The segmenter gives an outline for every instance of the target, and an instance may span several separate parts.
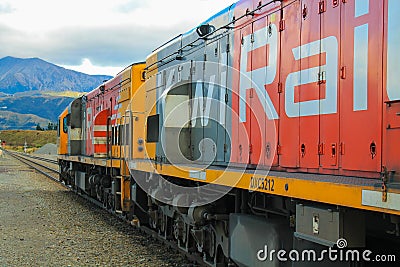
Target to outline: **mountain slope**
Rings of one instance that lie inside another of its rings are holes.
[[[60,113],[64,110],[73,99],[69,97],[62,97],[43,95],[30,95],[25,93],[23,94],[17,94],[10,96],[4,97],[0,97],[0,111],[7,111],[22,114],[32,114],[48,120],[52,122],[56,122]]]
[[[88,92],[102,83],[103,81],[111,78],[111,76],[103,75],[89,75],[75,71],[63,68],[38,58],[29,58],[25,59],[10,57],[9,56],[0,59],[0,92],[8,94],[12,94],[20,92],[33,91],[37,90],[42,91],[57,91],[55,92],[65,91]]]
[[[21,114],[13,112],[7,111],[0,111],[0,130],[15,129],[29,129],[34,130],[38,124],[43,128],[47,127],[50,120],[31,114]]]

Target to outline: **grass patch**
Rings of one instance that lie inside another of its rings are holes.
[[[0,140],[6,142],[6,149],[18,151],[23,151],[24,145],[26,140],[27,148],[27,152],[32,152],[36,150],[44,145],[48,143],[57,143],[57,131],[47,131],[25,130],[2,130],[0,133]]]

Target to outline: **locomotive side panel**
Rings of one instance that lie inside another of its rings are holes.
[[[383,50],[383,1],[351,1],[341,6],[342,38],[340,72],[340,112],[344,115],[340,116],[341,167],[345,170],[368,171],[376,174],[380,172],[382,148],[382,101],[383,83],[382,68],[383,60],[382,56]]]
[[[249,131],[247,137],[250,141],[249,156],[250,157],[249,162],[254,165],[264,165],[265,149],[266,145],[265,140],[266,139],[265,124],[267,118],[265,112],[263,112],[263,105],[266,101],[266,91],[264,84],[266,84],[267,70],[264,66],[268,65],[267,58],[267,46],[265,46],[265,40],[267,35],[266,28],[268,21],[267,16],[263,16],[252,23],[250,38],[244,38],[243,40],[242,47],[250,45],[250,48],[242,50],[242,55],[247,52],[247,62],[241,62],[241,71],[244,70],[250,74],[250,79],[253,83],[246,98],[246,102],[249,109],[246,109],[246,119],[248,118]],[[257,96],[256,91],[262,91],[264,96],[259,98]],[[256,34],[261,31],[263,35]]]
[[[287,29],[281,32],[281,62],[279,74],[280,77],[281,87],[279,113],[280,117],[279,122],[279,138],[277,154],[279,158],[279,164],[284,168],[293,169],[299,167],[300,161],[300,143],[299,136],[300,118],[299,114],[300,110],[298,105],[291,108],[291,112],[288,116],[286,112],[286,99],[291,98],[299,99],[299,90],[295,90],[291,92],[286,88],[291,84],[295,83],[299,78],[297,74],[300,69],[300,60],[295,60],[293,57],[292,47],[300,47],[300,38],[302,18],[302,7],[300,1],[294,1],[284,7],[282,13]]]
[[[319,143],[320,165],[325,171],[334,170],[333,173],[337,174],[336,170],[339,168],[339,124],[340,118],[345,116],[341,114],[340,105],[340,100],[339,96],[341,89],[339,85],[339,67],[340,49],[342,42],[340,34],[341,16],[341,4],[327,3],[325,9],[320,11],[320,36],[321,40],[320,55],[320,68],[319,73],[320,77],[319,86],[319,94],[320,132]],[[338,21],[340,25],[337,25]]]
[[[264,124],[266,136],[265,137],[265,146],[261,148],[264,152],[264,159],[263,161],[265,166],[279,166],[279,159],[277,151],[279,140],[279,120],[275,119],[274,116],[279,117],[281,116],[280,107],[281,101],[282,83],[280,79],[280,74],[277,70],[280,70],[282,61],[281,54],[281,36],[282,34],[279,30],[279,22],[281,19],[281,12],[278,3],[275,3],[275,5],[267,16],[266,24],[267,36],[266,59],[265,57],[266,65],[266,85],[264,85],[266,92],[266,96],[263,105],[267,104],[274,108],[274,112],[270,108],[271,115],[265,113],[265,120]]]
[[[298,83],[290,84],[285,84],[286,96],[291,96],[295,90],[299,90],[298,99],[285,98],[286,113],[290,113],[291,108],[298,106],[299,110],[299,141],[300,147],[294,153],[300,153],[299,158],[299,167],[305,171],[315,171],[319,166],[319,146],[320,108],[319,106],[321,98],[320,93],[320,87],[322,80],[320,66],[321,61],[320,48],[322,44],[320,33],[320,25],[319,0],[302,0],[301,3],[302,8],[306,8],[307,14],[302,20],[300,37],[301,47],[292,47],[293,57],[300,62],[300,69],[297,75]],[[289,28],[294,25],[288,25]]]
[[[226,127],[224,127],[225,117],[223,110],[225,110],[225,92],[221,86],[221,75],[225,75],[221,71],[221,65],[219,64],[223,59],[221,57],[227,56],[221,52],[222,46],[221,38],[218,38],[207,42],[205,48],[205,67],[203,81],[205,81],[204,86],[205,88],[203,97],[205,97],[206,110],[208,119],[204,120],[200,120],[200,124],[202,124],[204,134],[203,139],[207,138],[201,142],[203,154],[202,161],[207,164],[213,162],[217,164],[224,161],[224,155],[225,133]]]
[[[131,101],[128,110],[130,114],[131,118],[130,120],[132,124],[131,124],[130,128],[132,132],[132,140],[127,143],[132,145],[132,151],[131,158],[144,158],[145,156],[144,146],[145,134],[144,128],[146,119],[145,108],[146,103],[144,101],[146,94],[145,88],[143,84],[145,80],[144,72],[145,64],[139,63],[132,66],[131,73]],[[123,109],[118,112],[123,112]]]
[[[400,181],[400,124],[400,93],[399,86],[400,80],[399,69],[400,55],[399,51],[400,41],[400,34],[399,30],[400,26],[398,15],[400,11],[400,1],[387,0],[385,4],[384,14],[387,19],[385,26],[385,31],[384,40],[386,40],[384,47],[384,56],[383,73],[384,81],[383,86],[386,90],[383,99],[384,103],[383,108],[383,121],[384,119],[383,128],[383,163],[385,174],[384,178],[390,181]]]
[[[248,21],[247,17],[238,20],[234,30],[234,54],[233,69],[234,69],[232,89],[232,146],[231,161],[235,163],[244,164],[251,164],[250,159],[251,143],[250,139],[251,133],[251,120],[250,122],[251,110],[250,103],[247,101],[250,97],[250,90],[253,86],[251,82],[251,74],[247,73],[247,67],[251,65],[251,56],[250,49],[252,45],[250,37],[253,31],[253,25]],[[244,15],[250,10],[253,10],[251,1],[239,2],[235,9],[235,17],[239,18]],[[243,61],[245,57],[246,62]]]
[[[243,16],[250,8],[250,2],[240,2],[235,9],[235,17],[243,17],[235,23],[235,59],[232,67],[241,71],[240,79],[234,77],[233,90],[237,96],[232,96],[232,109],[239,114],[239,121],[232,120],[233,126],[232,161],[244,164],[259,164],[268,165],[265,159],[268,143],[268,130],[260,129],[260,125],[271,123],[276,119],[275,128],[279,130],[279,141],[275,140],[274,145],[277,149],[272,165],[276,165],[278,157],[280,166],[287,168],[297,168],[302,171],[370,177],[378,177],[381,166],[382,142],[381,130],[382,120],[382,64],[383,40],[380,34],[383,30],[383,2],[358,1],[325,3],[325,1],[304,0],[283,4],[281,13],[283,17],[278,19],[279,40],[285,40],[277,51],[273,49],[273,41],[268,41],[261,45],[259,30],[265,27],[267,32],[272,30],[270,26],[278,16],[257,17],[257,11],[251,16]],[[273,64],[271,57],[282,57],[282,64]],[[271,90],[276,88],[280,94],[276,95]],[[277,73],[278,79],[273,79],[274,71]],[[239,134],[241,126],[245,131]]]
[[[124,153],[122,153],[121,144],[122,146],[124,118],[125,113],[128,109],[128,106],[131,100],[131,68],[129,67],[119,73],[121,83],[119,93],[116,100],[116,105],[114,108],[117,113],[112,116],[116,116],[112,126],[112,154],[114,158],[124,157]]]
[[[98,97],[96,97],[98,89],[97,87],[96,89],[90,92],[86,95],[87,100],[86,103],[86,109],[85,116],[86,124],[85,122],[86,130],[86,135],[85,139],[86,145],[86,149],[84,155],[88,156],[92,156],[94,153],[93,136],[94,128],[94,119],[96,114],[97,116],[98,111],[96,108],[98,105],[98,101],[99,103]]]

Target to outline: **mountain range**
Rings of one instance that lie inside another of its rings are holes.
[[[64,68],[37,58],[27,58],[25,59],[12,57],[8,56],[0,59],[0,92],[10,94],[14,94],[19,92],[34,91],[55,91],[57,92],[64,91],[87,92],[99,85],[105,80],[111,79],[111,76],[103,75],[90,75]]]
[[[65,92],[88,92],[99,85],[105,80],[112,78],[112,76],[102,75],[90,75],[64,68],[38,58],[17,58],[8,56],[0,59],[0,130],[5,129],[33,129],[39,124],[43,127],[50,123],[56,123],[58,116],[68,105],[74,99]]]

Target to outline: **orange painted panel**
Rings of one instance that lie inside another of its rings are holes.
[[[251,65],[251,46],[252,23],[242,28],[235,31],[234,40],[235,44],[233,44],[239,48],[235,51],[234,64],[234,69],[239,70],[243,73],[237,71],[233,73],[232,104],[232,108],[235,114],[232,114],[232,136],[231,157],[231,161],[237,163],[246,164],[250,163],[251,127],[250,121],[251,113],[250,99],[252,87],[251,82],[251,77],[246,74],[249,61]]]
[[[261,92],[264,92],[265,88],[264,88],[266,72],[264,66],[267,66],[267,48],[264,44],[266,33],[267,18],[265,16],[260,18],[253,23],[253,34],[251,39],[250,37],[251,45],[251,52],[249,52],[248,57],[252,59],[247,62],[247,70],[250,75],[252,82],[251,88],[249,92],[250,94],[248,99],[249,107],[250,139],[250,162],[254,165],[264,165],[265,149],[265,123],[267,119],[262,105],[265,100]],[[259,34],[260,31],[263,34]],[[247,41],[250,39],[244,39]]]
[[[289,94],[292,93],[294,99],[298,99],[300,97],[299,92],[295,86],[292,91],[291,86],[295,81],[299,79],[298,74],[300,70],[300,61],[294,59],[293,48],[300,46],[300,35],[302,19],[301,14],[301,1],[295,1],[283,9],[283,16],[285,19],[285,29],[281,33],[281,62],[279,74],[282,85],[282,92],[280,93],[281,101],[279,109],[280,110],[279,131],[279,146],[278,153],[280,166],[287,168],[295,168],[299,166],[299,129],[300,123],[299,114],[299,110],[298,106],[291,110],[291,114],[288,114],[286,104],[289,98]]]
[[[58,148],[58,154],[62,155],[67,154],[68,154],[68,134],[67,127],[68,126],[64,125],[64,119],[68,114],[68,106],[61,114],[59,117],[59,122],[58,129],[59,135],[57,140]]]
[[[94,153],[107,153],[107,145],[105,144],[94,144]]]
[[[381,134],[382,124],[382,69],[383,60],[382,56],[383,46],[382,38],[383,34],[383,1],[348,1],[342,8],[342,46],[341,67],[346,69],[340,80],[340,107],[341,111],[340,126],[340,137],[343,148],[341,166],[345,170],[357,170],[379,172],[381,168],[382,138]]]
[[[93,137],[107,137],[107,131],[97,131],[95,130],[93,134]]]
[[[319,0],[302,0],[301,6],[306,9],[306,16],[303,17],[301,28],[301,44],[303,45],[295,50],[295,54],[300,53],[297,57],[300,62],[300,71],[299,98],[312,98],[315,91],[319,91],[319,84],[317,78],[319,71],[319,62],[317,63],[314,56],[319,55],[320,41],[320,27]],[[319,100],[313,100],[299,103],[300,124],[299,125],[299,147],[291,153],[299,153],[300,164],[300,168],[319,168],[319,162],[318,148],[319,142]]]
[[[321,41],[320,66],[320,71],[323,76],[319,87],[320,111],[320,138],[319,142],[320,164],[322,168],[329,169],[338,169],[339,151],[339,122],[340,114],[338,93],[339,95],[339,74],[338,65],[340,54],[339,48],[341,43],[340,28],[338,24],[341,18],[341,10],[340,4],[337,5],[327,2],[324,12],[320,13]]]

